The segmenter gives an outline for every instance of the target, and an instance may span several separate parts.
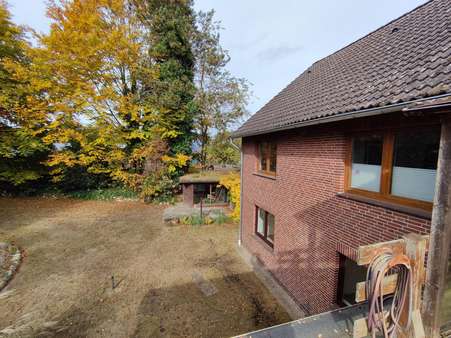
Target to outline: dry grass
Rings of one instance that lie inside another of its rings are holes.
[[[198,227],[183,226],[169,227],[162,224],[162,208],[134,202],[107,202],[41,199],[0,199],[0,239],[12,240],[25,250],[26,256],[19,272],[4,292],[0,293],[0,330],[6,330],[11,336],[34,337],[226,337],[284,322],[290,319],[235,252],[236,225],[214,225]],[[206,298],[193,281],[193,272],[199,273],[216,287],[217,293]],[[113,290],[110,283],[112,274],[119,285]]]

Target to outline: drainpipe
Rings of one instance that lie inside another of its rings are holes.
[[[243,198],[243,154],[242,145],[241,147],[237,145],[234,143],[232,138],[229,138],[230,142],[233,147],[240,151],[240,218],[239,227],[238,242],[238,246],[242,246],[242,216],[243,210],[242,206]]]
[[[426,279],[422,310],[422,315],[427,337],[439,337],[441,322],[441,313],[444,293],[446,286],[446,279],[448,267],[449,254],[449,250],[451,242],[451,116],[446,116],[442,121],[439,155],[437,170],[434,204],[431,221],[431,229]]]

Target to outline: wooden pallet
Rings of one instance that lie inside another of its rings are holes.
[[[425,255],[429,236],[423,236],[413,233],[404,235],[402,239],[363,246],[358,247],[358,255],[357,264],[362,266],[370,263],[374,257],[388,248],[395,254],[405,254],[410,260],[412,271],[412,299],[411,327],[407,332],[398,332],[397,337],[404,338],[425,338],[420,309],[422,288],[425,281]],[[355,321],[353,335],[354,338],[361,338],[366,337],[370,334],[367,325],[367,318],[362,318]],[[393,294],[395,290],[397,281],[397,274],[385,277],[383,288],[385,295]],[[356,287],[356,301],[361,302],[366,300],[366,282],[359,282]],[[409,301],[407,300],[406,305],[401,316],[401,325],[407,322],[409,308],[408,307]]]

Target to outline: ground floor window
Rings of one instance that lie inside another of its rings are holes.
[[[274,243],[275,218],[272,214],[259,207],[256,207],[256,221],[255,230],[256,234],[272,247],[273,247]]]
[[[342,306],[346,306],[351,305],[356,303],[355,299],[356,289],[356,284],[366,280],[366,267],[357,265],[357,263],[345,256],[340,254],[340,263],[338,280],[337,295],[337,303]]]

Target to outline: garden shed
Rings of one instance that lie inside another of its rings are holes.
[[[229,172],[217,171],[203,171],[205,172],[193,173],[185,175],[180,178],[180,184],[182,185],[183,193],[183,203],[190,206],[199,206],[201,202],[207,206],[225,206],[229,204],[228,190],[223,186],[219,186],[220,178]]]

